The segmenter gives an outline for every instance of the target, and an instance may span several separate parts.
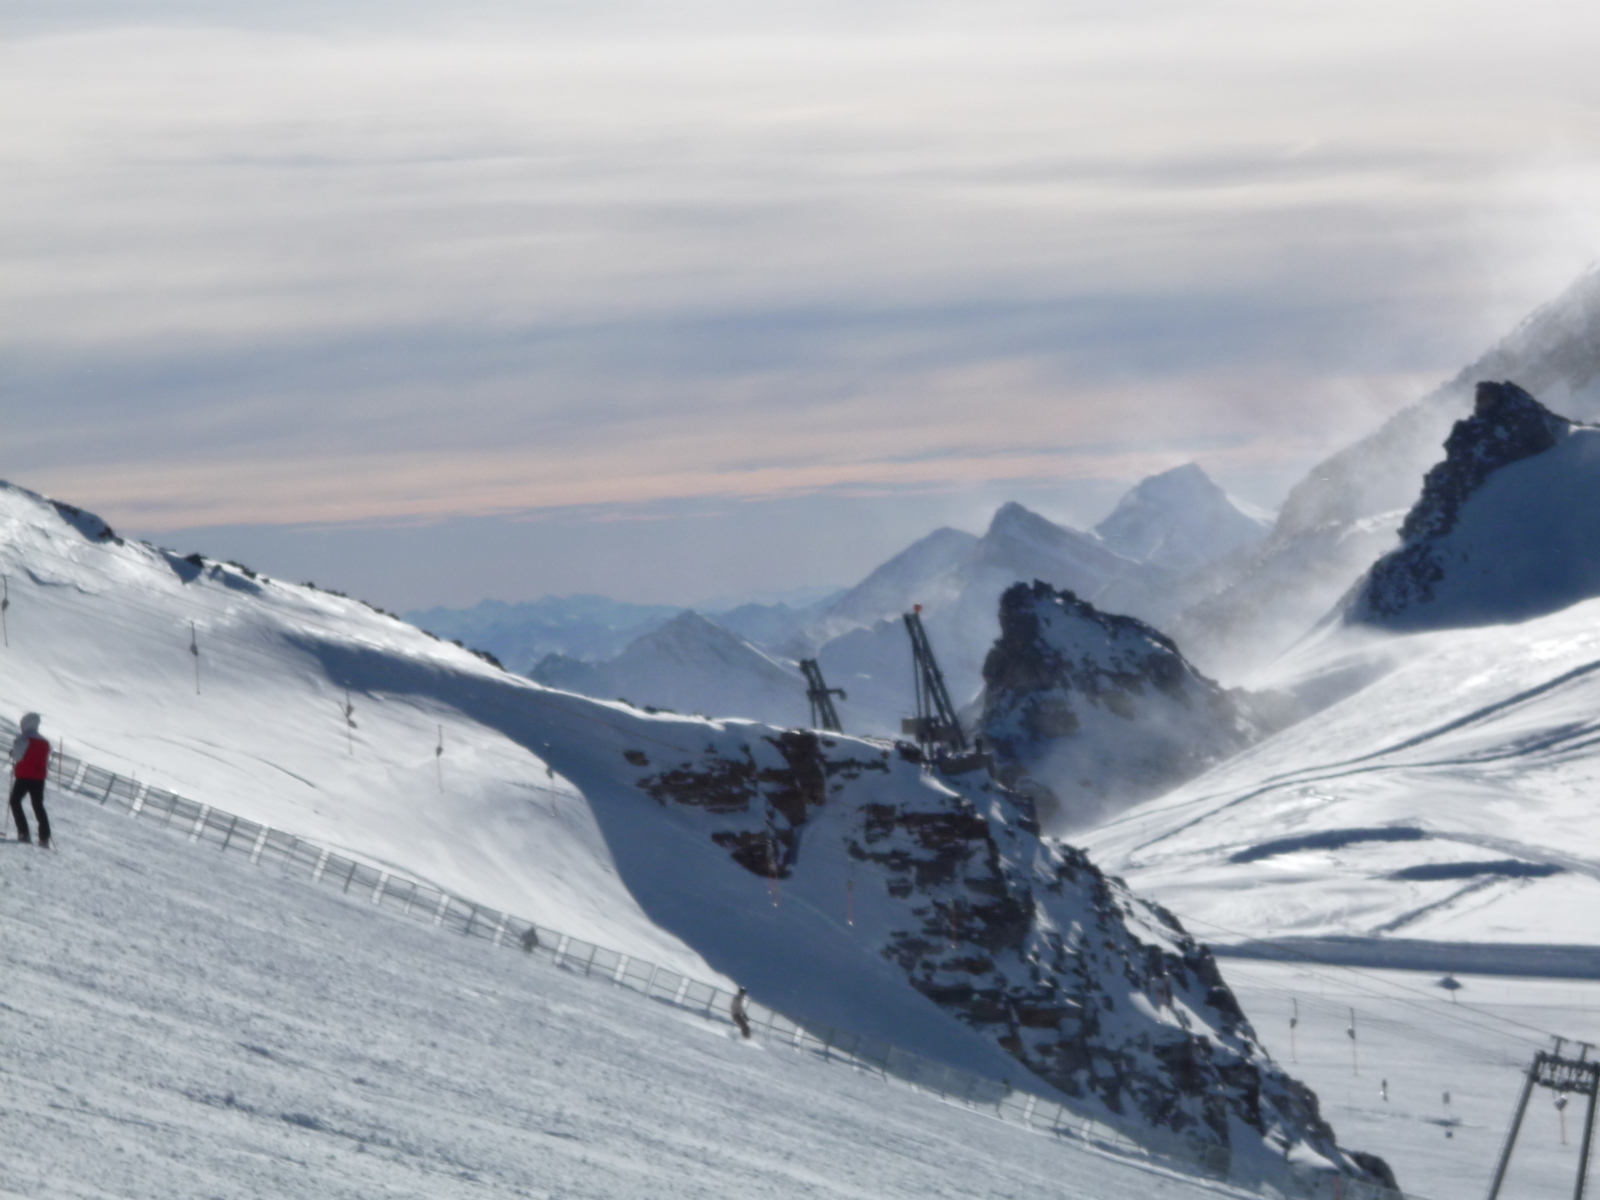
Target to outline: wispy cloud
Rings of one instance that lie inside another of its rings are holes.
[[[570,506],[986,482],[1132,477],[1197,455],[1216,471],[1281,476],[1425,387],[1593,256],[1600,234],[1570,197],[1595,191],[1593,7],[1576,3],[1272,5],[1239,0],[1213,5],[676,5],[468,6],[447,19],[405,6],[285,7],[268,17],[241,5],[19,6],[16,35],[0,44],[4,252],[0,471],[154,530],[212,524],[423,520]]]

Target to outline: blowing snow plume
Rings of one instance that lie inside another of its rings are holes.
[[[1348,621],[1400,630],[1458,627],[1522,620],[1553,612],[1600,592],[1600,429],[1576,424],[1549,411],[1514,382],[1480,382],[1472,415],[1456,423],[1445,444],[1446,456],[1426,474],[1422,495],[1401,526],[1401,546],[1375,563],[1345,604]]]
[[[1033,794],[1051,830],[1082,828],[1177,784],[1247,746],[1261,731],[1238,697],[1194,670],[1169,638],[1135,618],[1103,612],[1071,593],[1038,581],[1009,588],[999,602],[1001,634],[985,661],[982,732],[994,755],[1001,778]]]

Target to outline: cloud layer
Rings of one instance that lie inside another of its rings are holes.
[[[550,508],[1129,477],[1191,459],[1262,493],[1444,374],[1582,267],[1599,243],[1594,9],[1577,3],[1272,5],[1228,0],[1218,4],[673,5],[465,6],[442,18],[416,6],[278,7],[21,3],[0,53],[0,222],[8,268],[0,285],[5,474],[143,527],[433,520]]]

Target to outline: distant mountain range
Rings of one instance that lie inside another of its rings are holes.
[[[747,603],[721,611],[698,612],[581,596],[547,599],[520,606],[489,602],[467,610],[437,609],[409,616],[432,633],[492,652],[509,667],[552,687],[679,712],[700,712],[799,726],[810,718],[797,660],[815,656],[830,683],[848,693],[837,706],[848,731],[896,736],[911,707],[910,656],[901,616],[919,603],[957,703],[971,705],[981,688],[983,660],[998,633],[997,606],[1001,593],[1015,582],[1043,581],[1154,621],[1167,617],[1187,571],[1249,548],[1266,536],[1266,518],[1228,496],[1192,463],[1139,483],[1094,533],[1070,529],[1012,502],[998,509],[984,534],[940,528],[906,548],[843,593],[796,596],[807,603]]]

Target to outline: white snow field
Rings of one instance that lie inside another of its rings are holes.
[[[1444,1200],[1485,1196],[1527,1068],[1536,1049],[1551,1049],[1547,1031],[1600,1044],[1600,985],[1593,981],[1459,975],[1458,1005],[1438,985],[1439,973],[1375,970],[1227,959],[1224,973],[1275,1057],[1319,1094],[1325,1114],[1349,1141],[1386,1158],[1407,1190]],[[1553,1092],[1534,1090],[1501,1194],[1507,1200],[1572,1196],[1585,1100],[1573,1095],[1565,1111],[1566,1145]],[[1348,1030],[1353,1009],[1357,1034],[1355,1062]],[[1299,1020],[1291,1038],[1290,1019]]]
[[[961,1197],[1198,1198],[1231,1190],[1078,1148],[806,1054],[737,1040],[726,1027],[478,941],[436,931],[75,798],[54,801],[59,848],[48,853],[10,841],[0,845],[0,1194],[35,1197],[297,1197],[316,1198],[503,1196],[580,1198]]]
[[[590,808],[530,747],[417,686],[386,687],[399,663],[491,705],[504,690],[537,689],[356,600],[269,580],[229,565],[193,563],[145,545],[106,539],[100,520],[9,485],[0,485],[0,569],[8,602],[0,661],[0,707],[13,721],[30,709],[43,714],[42,732],[67,754],[406,873],[477,901],[702,978],[718,978],[697,953],[650,921],[621,880]]]
[[[1364,939],[1375,956],[1392,942],[1388,965],[1404,966],[1419,942],[1462,946],[1456,969],[1518,970],[1537,946],[1556,947],[1543,956],[1553,970],[1600,975],[1600,625],[1600,601],[1588,601],[1551,615],[1519,623],[1404,636],[1329,624],[1281,662],[1266,684],[1345,698],[1172,791],[1081,836],[1091,855],[1142,893],[1166,903],[1202,937],[1223,943],[1289,937]]]

